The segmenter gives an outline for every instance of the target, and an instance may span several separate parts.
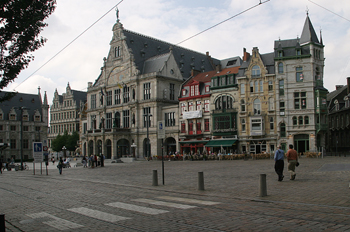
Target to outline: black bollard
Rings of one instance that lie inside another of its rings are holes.
[[[5,232],[5,214],[0,214],[0,232]]]
[[[158,183],[157,170],[153,170],[153,179],[152,186],[158,186]]]
[[[260,174],[260,179],[259,177],[260,182],[259,187],[259,196],[262,197],[267,196],[267,191],[266,178],[266,174]]]
[[[198,172],[198,190],[204,190],[204,176],[203,172]]]

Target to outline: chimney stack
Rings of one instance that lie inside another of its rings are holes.
[[[243,62],[247,61],[249,59],[250,55],[250,53],[246,52],[246,48],[243,48]]]
[[[342,85],[336,85],[335,88],[336,86],[336,90],[338,90],[342,88],[344,86]]]
[[[349,94],[350,92],[350,77],[347,77],[347,94]]]

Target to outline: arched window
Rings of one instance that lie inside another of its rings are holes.
[[[309,124],[309,118],[310,117],[306,116],[304,118],[304,124],[307,125]]]
[[[301,116],[299,116],[299,125],[303,125],[303,117]]]
[[[257,65],[256,65],[252,67],[252,77],[260,77],[261,73],[260,71],[260,67]]]
[[[278,73],[284,73],[284,69],[283,64],[281,61],[279,64],[278,62]]]
[[[233,104],[234,100],[231,96],[227,95],[223,95],[221,96],[220,96],[216,99],[215,104],[215,108],[216,110],[225,109],[231,109],[233,108]]]
[[[292,118],[293,122],[293,126],[296,126],[297,124],[297,117],[295,116]]]
[[[280,126],[280,137],[286,137],[286,128],[285,123],[281,123]]]
[[[254,103],[254,115],[260,115],[261,110],[261,106],[260,101],[259,99],[255,99],[253,105]]]

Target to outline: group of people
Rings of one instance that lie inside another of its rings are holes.
[[[286,154],[288,165],[288,172],[290,172],[290,180],[295,180],[296,176],[295,167],[299,165],[297,151],[293,149],[293,145],[291,144],[290,143],[289,148],[289,149]],[[275,153],[274,157],[275,163],[275,172],[277,173],[278,177],[278,181],[282,181],[284,177],[283,173],[284,167],[284,159],[285,157],[284,152],[281,148],[281,146],[278,146],[278,148]]]
[[[104,164],[105,156],[102,154],[98,156],[96,155],[90,155],[90,157],[84,156],[82,160],[83,166],[85,168],[89,167],[92,168],[97,167],[99,166],[104,167]]]

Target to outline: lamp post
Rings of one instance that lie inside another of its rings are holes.
[[[64,158],[66,158],[66,147],[64,146],[62,147],[63,153]]]
[[[146,118],[146,122],[147,132],[147,136],[146,151],[146,156],[149,161],[150,153],[150,146],[149,135],[150,117],[153,115],[148,113],[150,112],[146,111],[148,112],[144,115]]]
[[[131,146],[132,149],[133,147],[133,157],[136,158],[136,153],[135,155],[136,151],[136,148],[137,146],[134,142]]]

